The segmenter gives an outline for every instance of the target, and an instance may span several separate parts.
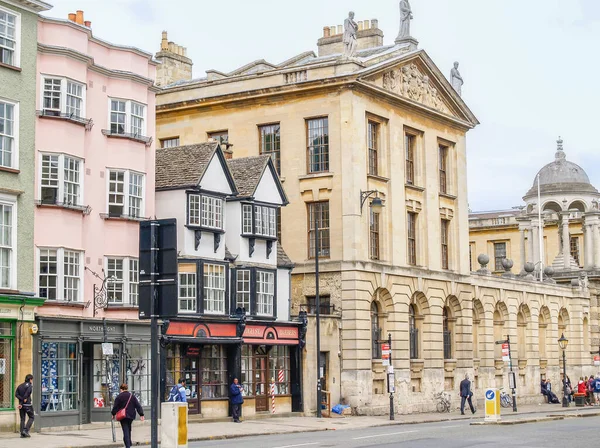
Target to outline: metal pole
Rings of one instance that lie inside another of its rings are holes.
[[[107,386],[108,396],[108,401],[109,409],[112,409],[112,383],[111,379],[109,375],[109,356],[105,354],[105,364],[106,368],[105,370]],[[108,331],[107,326],[106,319],[107,318],[103,317],[103,342],[106,343],[108,342]],[[116,436],[114,424],[114,419],[111,418],[111,426],[112,438],[113,442],[116,442]]]
[[[152,254],[150,263],[151,279],[150,287],[151,305],[151,398],[150,402],[151,408],[151,448],[158,448],[158,417],[159,395],[159,385],[160,377],[159,362],[160,358],[159,354],[158,333],[157,300],[156,295],[157,291],[155,287],[158,273],[156,272],[157,268],[156,259],[158,244],[157,237],[158,223],[152,223],[151,228]]]
[[[541,208],[542,206],[541,201],[540,178],[539,173],[537,177],[538,201],[538,213],[539,245],[540,267],[540,272],[539,276],[540,282],[543,282],[543,273],[544,267],[543,254],[544,250],[543,243],[543,231],[542,212]]]
[[[393,376],[389,373],[393,371],[392,352],[392,338],[391,333],[388,334],[389,356],[389,362],[390,364],[388,374],[388,388],[390,392],[390,397],[389,395],[390,403],[390,420],[395,420],[394,409],[394,399],[393,386],[391,383]]]
[[[510,374],[513,382],[512,393],[513,408],[513,412],[517,412],[516,388],[516,379],[513,373],[512,356],[510,342],[510,337],[511,336],[507,335],[507,341],[509,352],[509,360]]]
[[[317,418],[322,418],[321,405],[321,375],[320,352],[320,307],[319,284],[319,227],[318,216],[320,211],[315,203],[314,210],[315,216],[314,220],[315,238],[315,283],[316,281],[315,290],[315,303],[316,309],[315,313],[316,317],[316,348],[317,370]]]
[[[563,392],[562,407],[568,407],[568,401],[566,391],[566,383],[567,379],[566,370],[566,359],[565,350],[563,350]]]

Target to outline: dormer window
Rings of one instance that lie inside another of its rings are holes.
[[[260,236],[270,238],[277,238],[277,212],[276,208],[271,207],[247,204],[243,204],[243,215],[242,219],[243,233],[245,235]]]
[[[222,230],[223,228],[223,200],[220,198],[210,196],[195,194],[190,194],[188,197],[188,225],[193,226]]]

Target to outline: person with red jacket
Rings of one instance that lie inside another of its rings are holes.
[[[578,383],[578,388],[577,393],[580,394],[585,394],[586,392],[586,383],[584,379],[584,377],[580,377],[580,379]]]

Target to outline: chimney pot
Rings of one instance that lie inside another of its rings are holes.
[[[373,29],[377,29],[378,27],[378,19],[372,19],[371,22],[372,27]]]
[[[74,13],[69,13],[68,16],[68,20],[74,22],[76,21],[76,14]]]
[[[323,37],[330,37],[330,28],[328,27],[324,27],[323,30]]]
[[[370,24],[369,20],[365,20],[364,23],[364,29],[368,29],[370,28]]]
[[[84,23],[86,27],[91,28],[91,21],[85,21]]]
[[[364,27],[363,21],[359,21],[358,24],[358,30],[363,30],[363,25]]]
[[[82,25],[84,25],[84,11],[82,10],[77,10],[76,13],[76,23]]]
[[[337,28],[337,34],[343,34],[343,27],[342,25],[338,25]]]
[[[336,29],[337,31],[337,26],[331,26],[330,29],[331,36],[332,36],[337,34]]]

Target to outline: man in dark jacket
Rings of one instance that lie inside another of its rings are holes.
[[[231,398],[232,408],[232,412],[233,422],[238,423],[242,423],[239,419],[240,413],[240,407],[243,402],[242,390],[243,390],[242,386],[238,383],[238,379],[234,377],[233,383],[230,387]]]
[[[30,429],[34,421],[34,414],[31,397],[33,376],[31,373],[25,376],[25,382],[18,386],[15,395],[19,402],[18,406],[20,418],[20,430],[21,438],[26,438],[30,437]],[[27,415],[28,419],[26,424],[24,423]]]
[[[475,414],[476,411],[472,403],[472,398],[471,398],[473,394],[471,390],[471,384],[468,373],[467,373],[464,380],[460,384],[461,408],[461,415],[465,415],[464,413],[465,403],[467,400],[470,407],[472,413]]]

